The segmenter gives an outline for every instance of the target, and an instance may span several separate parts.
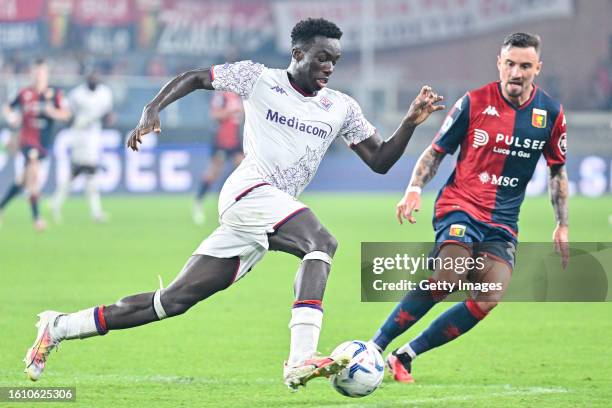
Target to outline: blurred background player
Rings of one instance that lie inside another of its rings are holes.
[[[197,191],[192,213],[194,222],[198,225],[202,225],[206,219],[202,208],[204,196],[213,184],[221,175],[227,160],[231,160],[234,167],[238,167],[244,156],[242,150],[240,136],[241,124],[243,117],[243,108],[241,99],[236,93],[224,91],[214,93],[211,100],[210,115],[218,124],[209,163],[203,175]]]
[[[97,222],[105,222],[108,218],[107,214],[103,212],[96,179],[96,174],[99,167],[102,148],[102,134],[103,124],[110,125],[113,120],[113,97],[111,89],[106,85],[100,82],[100,75],[96,69],[92,69],[86,76],[86,81],[69,92],[67,98],[69,107],[73,116],[70,128],[71,148],[71,171],[67,178],[59,182],[53,198],[52,205],[54,220],[59,223],[62,219],[62,206],[69,192],[73,181],[80,175],[85,176],[85,193],[90,209],[92,219]]]
[[[446,118],[432,145],[426,149],[417,162],[405,195],[397,205],[396,214],[401,224],[403,217],[411,223],[415,222],[413,211],[419,211],[421,188],[434,177],[443,158],[462,146],[455,169],[436,199],[433,223],[437,245],[432,255],[442,259],[484,257],[484,268],[473,268],[466,276],[444,264],[435,268],[431,282],[457,282],[461,279],[490,284],[501,283],[503,290],[476,293],[475,297],[454,305],[432,322],[428,328],[415,339],[389,354],[387,363],[396,380],[402,382],[413,382],[410,365],[416,356],[450,341],[467,332],[486,316],[500,301],[511,277],[518,231],[518,215],[528,185],[542,153],[549,167],[549,191],[557,225],[553,233],[554,248],[561,253],[563,268],[568,262],[568,182],[565,167],[566,137],[566,122],[563,107],[533,83],[541,69],[539,36],[523,33],[515,33],[505,37],[497,63],[500,80],[471,91],[458,100]],[[448,295],[447,291],[417,289],[408,293],[380,328],[372,340],[381,351],[395,338],[412,326],[434,306]]]
[[[7,204],[25,188],[29,196],[34,226],[36,230],[41,231],[46,228],[46,222],[40,217],[39,202],[41,186],[40,174],[41,170],[41,161],[46,158],[52,142],[52,134],[55,121],[65,121],[71,118],[60,89],[48,85],[49,69],[45,59],[37,59],[31,67],[31,72],[33,84],[19,91],[17,95],[10,104],[3,107],[3,114],[10,127],[19,128],[18,142],[22,157],[18,157],[18,169],[13,183],[0,201],[0,219]]]

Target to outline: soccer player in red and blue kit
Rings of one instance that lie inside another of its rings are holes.
[[[436,319],[416,338],[388,355],[387,364],[396,381],[412,383],[411,364],[418,355],[448,342],[467,332],[483,319],[500,301],[510,279],[514,264],[514,254],[518,231],[517,222],[526,187],[532,176],[539,158],[543,154],[549,167],[549,189],[557,224],[553,236],[556,250],[561,253],[563,267],[568,263],[568,183],[565,169],[566,121],[562,106],[533,83],[541,69],[539,36],[516,32],[504,40],[497,63],[500,79],[468,93],[458,100],[446,118],[431,146],[426,149],[419,159],[404,197],[397,205],[396,214],[401,224],[403,217],[411,223],[416,222],[412,211],[419,211],[421,189],[436,173],[443,158],[461,146],[456,167],[436,199],[433,223],[437,243],[433,254],[443,259],[466,259],[480,257],[484,262],[464,276],[449,267],[449,263],[438,264],[433,273],[430,287],[408,292],[377,332],[372,340],[382,352],[391,341],[407,330],[448,294],[439,283],[450,282],[456,284],[462,279],[485,284],[501,284],[502,289],[485,293],[481,292],[449,308]]]
[[[4,107],[3,113],[9,125],[15,128],[19,126],[19,117],[16,111],[21,110],[21,128],[19,134],[19,147],[24,159],[25,167],[22,173],[18,172],[13,183],[0,202],[0,219],[5,206],[25,188],[28,193],[33,216],[34,228],[41,231],[47,226],[40,216],[38,203],[40,194],[40,168],[41,162],[47,155],[52,138],[53,125],[56,120],[68,120],[70,115],[63,98],[61,90],[48,86],[48,67],[44,59],[37,59],[33,65],[31,71],[33,79],[33,85],[22,89],[10,104]]]

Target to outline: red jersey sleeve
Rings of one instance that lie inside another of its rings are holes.
[[[566,128],[566,118],[562,105],[559,112],[552,129],[551,136],[544,149],[543,154],[547,162],[548,166],[559,165],[565,164],[566,160],[567,141]]]

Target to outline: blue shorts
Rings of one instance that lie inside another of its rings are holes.
[[[222,155],[224,159],[231,158],[237,154],[241,154],[243,153],[242,146],[239,144],[233,147],[222,147],[218,145],[215,144],[212,149],[211,152],[211,157],[213,157],[217,155]]]
[[[432,252],[432,256],[437,256],[437,254],[444,243],[455,242],[462,243],[472,251],[472,256],[486,255],[498,260],[505,262],[513,269],[515,264],[515,255],[517,242],[517,238],[507,230],[501,227],[490,225],[481,221],[476,220],[464,212],[458,211],[449,213],[438,220],[434,220],[435,237],[437,245]]]
[[[21,151],[24,156],[26,163],[34,159],[42,160],[46,158],[46,150],[35,146],[29,145],[25,145],[21,147]]]

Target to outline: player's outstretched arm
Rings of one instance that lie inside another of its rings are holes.
[[[46,101],[45,105],[44,112],[47,116],[54,120],[61,121],[67,121],[71,119],[72,113],[67,107],[63,106],[57,107],[50,101]]]
[[[404,195],[396,207],[396,217],[401,225],[403,222],[403,218],[407,219],[412,225],[417,222],[412,212],[419,212],[421,201],[421,192],[423,187],[434,177],[438,170],[439,166],[446,154],[436,151],[430,145],[422,154],[417,162],[413,171],[411,179]]]
[[[416,127],[423,122],[434,112],[446,108],[442,105],[437,105],[438,102],[442,101],[443,97],[438,95],[428,86],[423,86],[419,94],[411,104],[409,109],[398,128],[389,139],[383,141],[379,135],[375,134],[354,147],[355,151],[368,166],[377,173],[384,174],[393,166],[402,155]]]
[[[132,131],[128,139],[127,146],[136,152],[138,149],[138,144],[142,142],[142,137],[151,132],[161,132],[161,126],[159,116],[159,112],[173,102],[183,97],[197,89],[214,90],[210,80],[210,68],[193,70],[182,73],[164,85],[152,101],[147,104],[143,110],[138,126]]]
[[[551,202],[554,212],[557,225],[553,233],[553,239],[556,252],[560,254],[562,259],[562,265],[564,269],[567,265],[569,257],[569,247],[568,243],[569,239],[568,208],[569,186],[566,169],[564,165],[554,165],[550,167],[548,184]]]
[[[12,109],[10,105],[7,104],[2,106],[2,112],[3,116],[7,122],[7,123],[12,129],[19,127],[19,115]]]

